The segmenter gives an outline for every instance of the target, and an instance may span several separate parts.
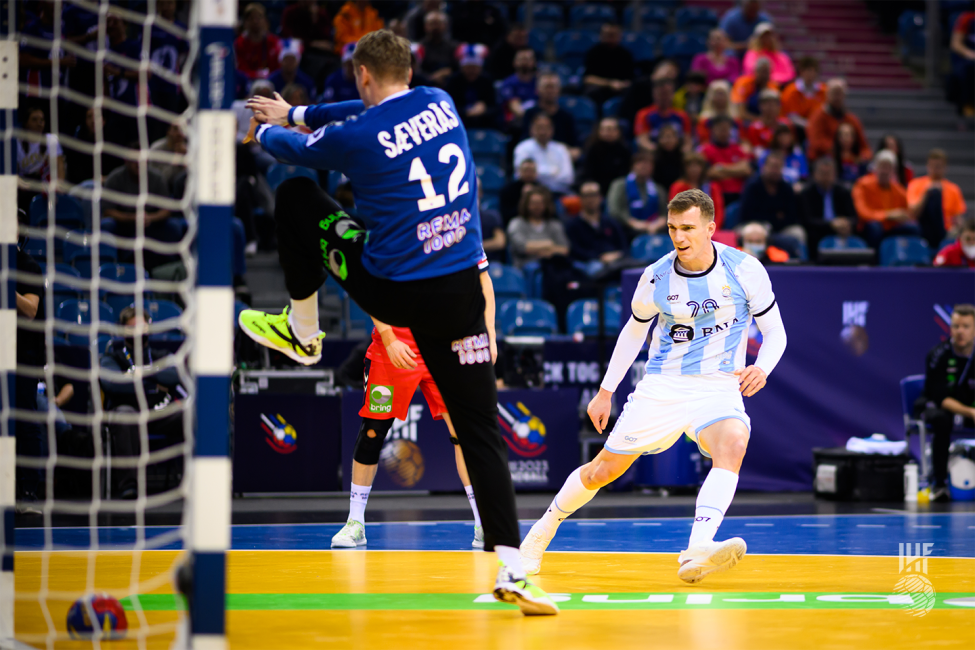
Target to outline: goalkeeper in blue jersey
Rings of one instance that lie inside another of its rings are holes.
[[[267,152],[286,163],[341,172],[350,179],[361,223],[350,217],[309,178],[285,180],[277,191],[275,216],[280,259],[291,301],[280,315],[247,310],[240,315],[240,326],[252,339],[309,366],[319,361],[321,352],[317,292],[328,271],[366,312],[389,325],[410,328],[454,423],[483,519],[485,550],[496,550],[501,564],[493,595],[500,600],[517,604],[526,615],[556,615],[558,608],[545,592],[528,581],[519,556],[520,537],[506,447],[499,431],[494,363],[496,353],[493,324],[485,321],[482,271],[487,265],[482,245],[475,172],[466,133],[450,96],[438,88],[410,88],[411,58],[409,42],[384,29],[360,38],[352,57],[360,101],[294,108],[279,98],[252,98],[251,134]],[[307,136],[282,127],[301,125],[315,130]]]

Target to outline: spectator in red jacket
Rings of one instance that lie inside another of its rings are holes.
[[[724,196],[726,207],[738,200],[746,181],[752,172],[751,157],[741,146],[730,141],[732,120],[724,114],[714,117],[711,127],[711,142],[701,147],[700,151],[708,161],[710,166],[707,173],[707,178],[719,186]]]
[[[934,266],[957,267],[967,267],[975,270],[975,219],[969,218],[963,221],[961,232],[958,240],[946,246],[939,251],[933,262]]]
[[[772,88],[767,88],[760,93],[759,102],[759,119],[752,121],[746,131],[746,138],[752,147],[752,153],[759,159],[770,148],[776,127],[781,125],[791,128],[789,121],[780,117],[781,109],[780,93]]]
[[[269,32],[265,8],[257,3],[250,3],[245,8],[243,14],[243,30],[240,36],[235,41],[234,46],[237,63],[237,69],[250,79],[266,78],[280,67],[280,57],[282,46],[279,38]]]

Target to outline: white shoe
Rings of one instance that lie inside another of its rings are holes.
[[[678,578],[688,583],[696,583],[702,580],[707,575],[728,570],[732,568],[743,558],[747,551],[747,545],[743,539],[735,537],[722,542],[700,542],[682,552],[678,559],[681,565],[678,571]]]
[[[474,538],[472,542],[472,548],[479,549],[484,549],[484,534],[482,526],[475,526],[474,534]]]
[[[331,548],[355,548],[359,546],[363,546],[367,544],[363,523],[350,519],[340,531],[333,536],[331,543]]]
[[[538,522],[535,523],[524,539],[520,547],[523,568],[525,569],[527,575],[534,575],[539,574],[542,557],[552,539],[551,537],[546,538],[542,533]]]
[[[258,248],[257,241],[251,241],[246,244],[244,251],[245,255],[249,257],[257,254]]]
[[[517,605],[525,616],[538,616],[555,615],[559,613],[559,608],[551,599],[546,592],[523,576],[519,577],[513,575],[507,566],[499,561],[500,565],[493,594],[496,600]]]

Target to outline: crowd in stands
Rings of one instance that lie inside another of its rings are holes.
[[[235,274],[242,279],[245,253],[274,249],[274,189],[288,174],[309,173],[354,212],[354,189],[330,172],[285,169],[255,144],[243,145],[249,114],[246,97],[279,93],[292,105],[357,99],[351,56],[358,37],[385,27],[413,42],[413,85],[437,85],[450,94],[471,137],[492,147],[473,147],[482,187],[486,247],[492,258],[519,267],[536,262],[548,269],[568,265],[590,277],[651,260],[643,237],[666,236],[666,204],[678,191],[699,187],[714,198],[720,239],[750,251],[761,238],[743,239],[746,225],[759,223],[768,246],[784,253],[762,257],[770,263],[816,263],[819,246],[869,245],[879,252],[889,237],[920,237],[937,265],[955,257],[936,254],[960,235],[967,208],[942,150],[928,151],[927,175],[915,177],[895,133],[871,148],[860,119],[846,106],[847,87],[843,78],[820,79],[818,60],[808,57],[793,61],[770,16],[757,0],[743,0],[719,19],[707,10],[677,7],[671,14],[649,13],[647,31],[633,32],[631,2],[535,4],[548,10],[527,30],[524,4],[483,2],[271,1],[242,3],[235,44],[238,130]],[[180,87],[157,76],[144,88],[135,69],[108,63],[101,69],[111,105],[95,109],[62,99],[58,104],[58,131],[82,143],[109,142],[100,159],[50,133],[50,101],[24,96],[23,130],[36,135],[18,143],[18,167],[22,178],[46,182],[53,173],[72,184],[97,184],[122,194],[136,194],[147,175],[146,236],[176,242],[186,231],[181,214],[153,205],[152,196],[181,198],[186,182],[187,131],[179,120],[149,119],[145,130],[116,103],[135,107],[149,103],[177,112],[187,104]],[[152,60],[178,75],[189,51],[186,41],[156,25],[147,51]],[[26,39],[21,50],[21,81],[33,89],[52,87],[51,53]],[[137,61],[145,38],[141,28],[109,12],[106,47]],[[60,30],[65,40],[87,45],[97,38],[97,15],[66,1]],[[91,62],[61,54],[59,84],[92,96],[96,71]],[[51,3],[36,0],[20,4],[25,34],[50,38],[55,30]],[[134,207],[102,200],[101,229],[125,237],[134,235]],[[158,17],[183,28],[187,7],[170,0],[156,2]],[[953,52],[969,64],[973,61],[970,36],[963,30],[952,35]],[[25,212],[40,191],[35,184],[20,193]],[[140,147],[155,152],[150,162],[123,153]],[[678,50],[663,45],[671,35],[692,47]],[[147,267],[167,264],[166,256],[147,256]],[[679,35],[660,32],[688,24]]]

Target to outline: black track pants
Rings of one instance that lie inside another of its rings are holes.
[[[399,282],[375,277],[366,271],[361,261],[365,237],[361,224],[349,217],[312,179],[298,178],[283,182],[277,191],[275,215],[279,254],[291,299],[302,300],[316,292],[330,273],[365,312],[390,325],[410,328],[422,355],[442,395],[458,435],[484,527],[486,551],[497,545],[519,547],[520,541],[513,486],[507,462],[507,450],[498,425],[496,378],[486,345],[487,337],[483,313],[485,304],[477,267],[437,278]]]

